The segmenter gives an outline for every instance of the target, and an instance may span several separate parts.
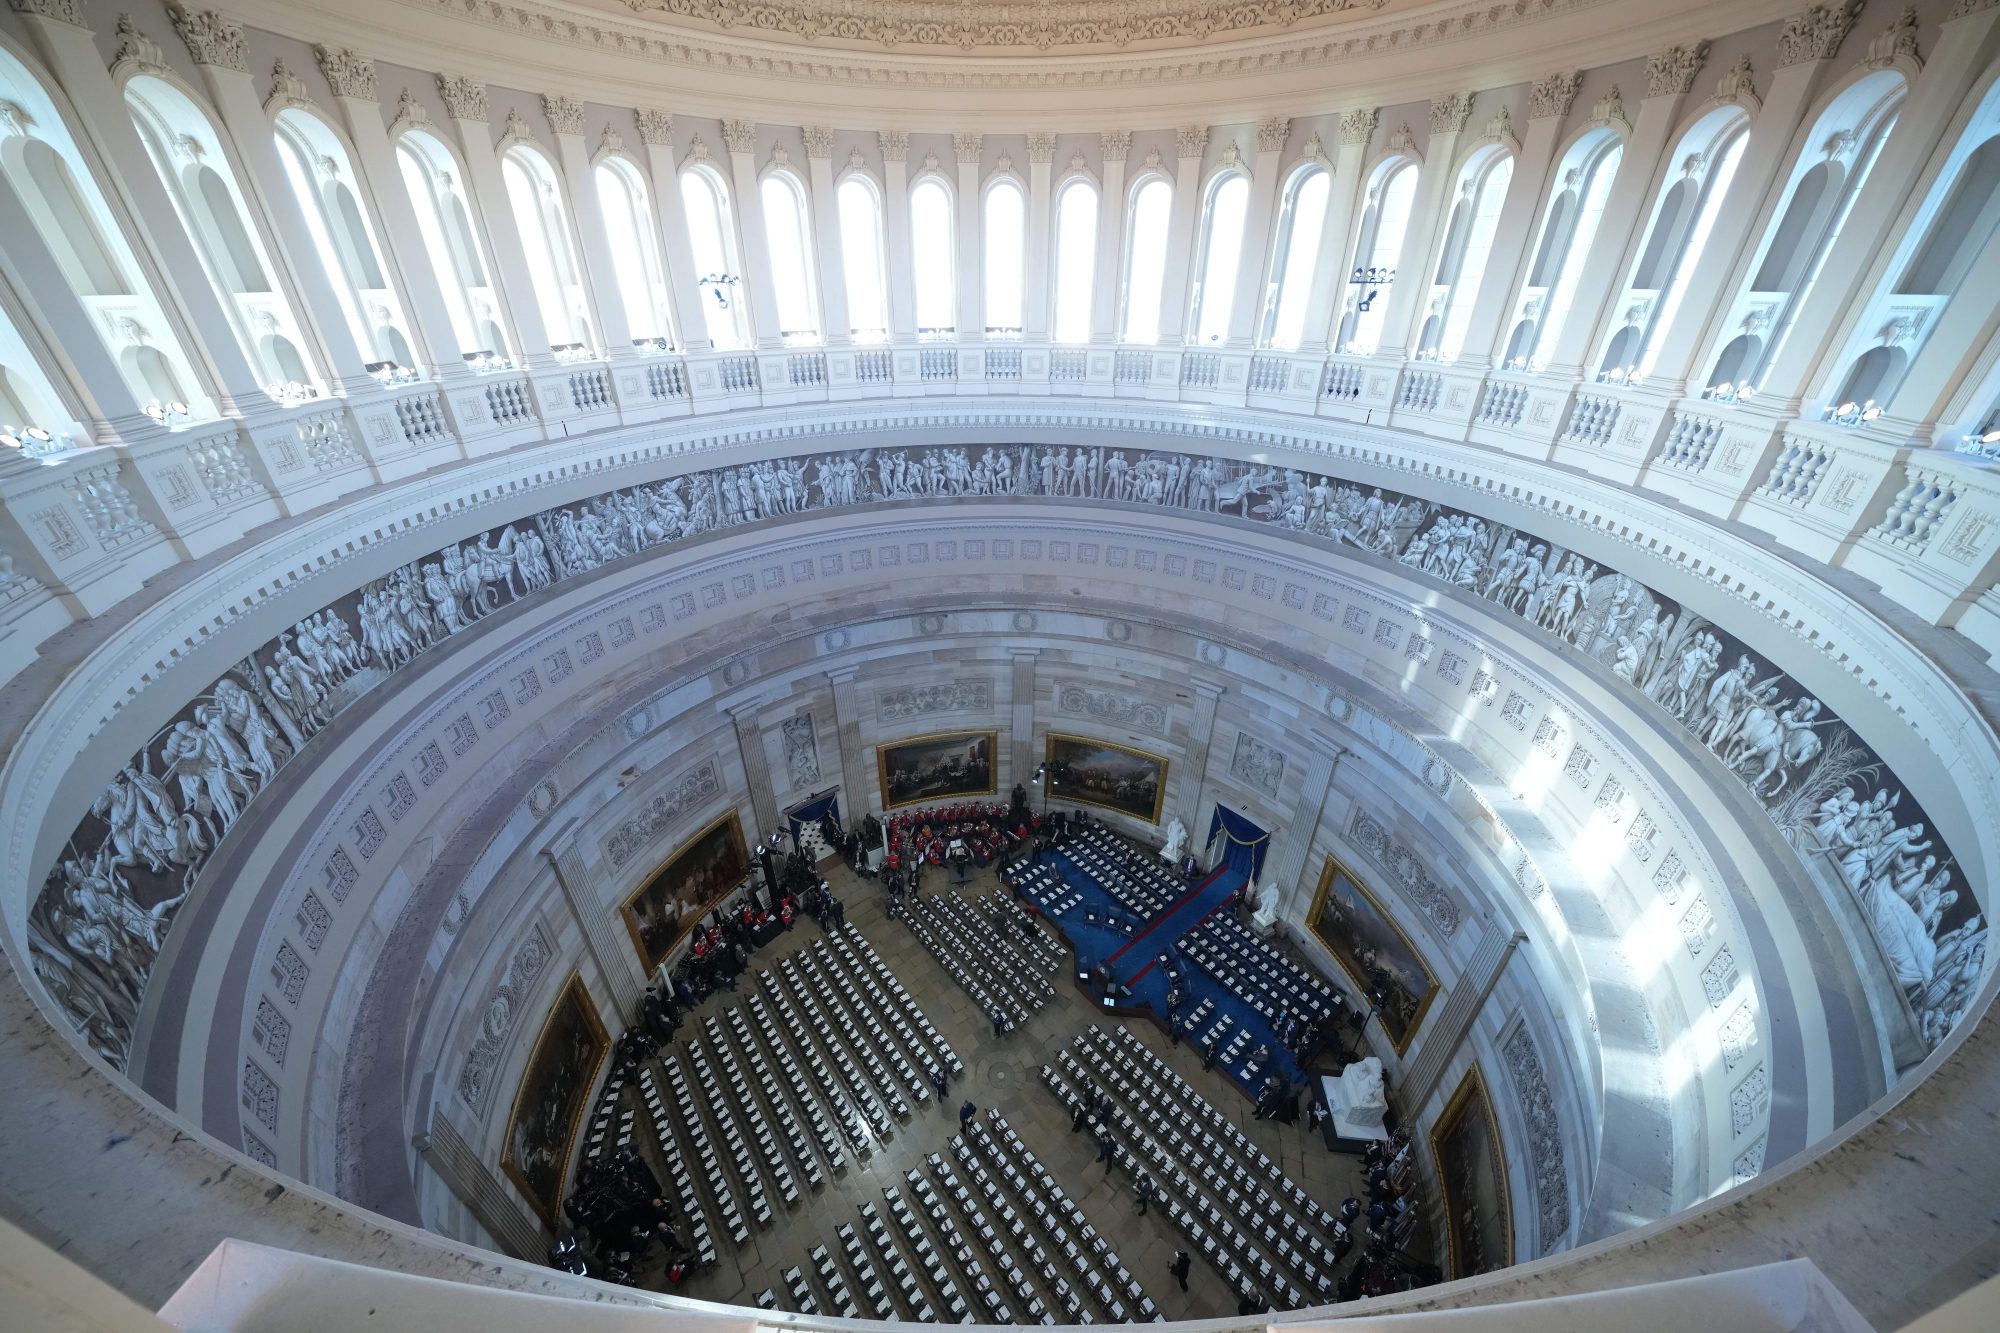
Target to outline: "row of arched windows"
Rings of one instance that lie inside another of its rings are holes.
[[[1318,158],[1290,172],[1277,191],[1261,283],[1240,271],[1254,253],[1251,175],[1232,163],[1208,178],[1193,205],[1188,265],[1176,261],[1176,182],[1160,170],[1144,170],[1125,192],[1118,227],[1104,227],[1099,182],[1081,169],[1057,180],[1047,219],[1033,219],[1025,185],[1008,173],[989,180],[970,219],[943,173],[921,171],[907,193],[909,311],[919,338],[957,336],[966,311],[977,309],[985,337],[1017,337],[1034,326],[1071,345],[1108,333],[1129,343],[1221,344],[1236,330],[1262,347],[1297,348],[1328,334],[1337,350],[1453,360],[1464,354],[1515,173],[1515,146],[1505,135],[1477,140],[1454,164],[1430,254],[1409,255],[1421,164],[1408,150],[1384,155],[1360,182],[1349,240],[1330,238],[1337,182]],[[609,151],[592,168],[594,222],[578,218],[556,164],[532,142],[502,142],[497,169],[513,226],[503,237],[483,226],[458,155],[420,120],[393,135],[394,156],[425,253],[401,258],[428,267],[458,356],[481,368],[542,350],[601,356],[596,301],[612,301],[635,343],[749,346],[753,286],[786,345],[817,343],[836,332],[865,343],[889,340],[897,307],[887,205],[877,182],[858,166],[837,179],[829,215],[839,235],[820,250],[808,184],[781,164],[764,172],[752,201],[765,249],[746,266],[730,182],[698,153],[680,171],[670,221],[635,161]],[[1602,329],[1585,279],[1591,257],[1624,236],[1599,238],[1627,150],[1620,125],[1600,118],[1561,148],[1510,293],[1490,293],[1499,364],[1525,369],[1565,361],[1613,381],[1651,374],[1684,314],[1750,138],[1751,108],[1727,101],[1706,106],[1679,134],[1643,209]],[[201,377],[52,97],[22,62],[0,49],[0,97],[19,109],[0,145],[0,166],[74,296],[92,315],[135,400],[153,406],[204,402]],[[127,108],[246,363],[280,397],[325,392],[329,359],[307,323],[215,123],[170,79],[143,73],[125,82]],[[1810,125],[1736,290],[1717,308],[1703,385],[1760,386],[1780,363],[1826,260],[1894,126],[1906,83],[1900,70],[1876,70],[1841,87]],[[1908,374],[1911,356],[2000,227],[2000,113],[1982,104],[1971,134],[1935,185],[1872,303],[1903,322],[1893,337],[1862,328],[1844,351],[1834,396],[1887,401]],[[418,338],[407,295],[342,135],[312,111],[290,106],[272,120],[277,155],[355,347],[373,364],[413,368],[441,331]],[[50,394],[12,351],[0,411],[25,414]],[[847,329],[828,329],[818,266],[837,262]],[[601,226],[612,273],[591,288],[580,226]],[[1408,326],[1386,328],[1395,284],[1421,283]],[[684,255],[699,313],[676,298],[668,238]],[[511,303],[499,275],[520,263],[528,280]],[[1048,254],[1031,284],[1029,244],[1046,234]],[[967,302],[961,264],[977,259],[976,302]],[[1097,281],[1112,236],[1117,272]],[[1591,318],[1571,323],[1580,299],[1592,301]]]

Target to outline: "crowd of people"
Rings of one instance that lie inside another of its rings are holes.
[[[685,1220],[677,1206],[665,1196],[652,1169],[630,1144],[604,1156],[579,1163],[573,1188],[563,1207],[568,1226],[559,1231],[549,1251],[549,1265],[578,1275],[589,1276],[624,1285],[636,1285],[635,1273],[650,1260],[657,1245],[665,1260],[667,1281],[677,1285],[685,1275],[687,1262],[693,1255]]]
[[[1022,806],[1012,807],[995,802],[983,803],[965,802],[938,808],[895,814],[888,823],[889,855],[899,866],[947,867],[956,859],[983,868],[1022,843],[1033,831],[1034,820]]]

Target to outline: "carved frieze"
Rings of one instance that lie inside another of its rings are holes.
[[[604,839],[603,848],[606,859],[614,868],[623,866],[668,828],[696,809],[722,789],[718,763],[712,757],[692,767],[650,797],[642,809],[620,822]]]

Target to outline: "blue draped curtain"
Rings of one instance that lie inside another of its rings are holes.
[[[1269,832],[1219,803],[1214,809],[1205,847],[1212,852],[1218,837],[1223,838],[1222,860],[1230,867],[1243,870],[1253,881],[1260,876],[1271,837]]]
[[[802,827],[809,825],[816,826],[827,813],[831,812],[837,825],[841,822],[837,797],[838,787],[815,795],[786,812],[790,830],[796,840]]]

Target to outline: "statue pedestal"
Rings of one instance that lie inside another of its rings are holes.
[[[1337,1138],[1360,1141],[1383,1141],[1391,1137],[1383,1123],[1387,1107],[1381,1060],[1371,1056],[1350,1064],[1338,1078],[1322,1077],[1322,1088],[1331,1116],[1332,1129]]]

